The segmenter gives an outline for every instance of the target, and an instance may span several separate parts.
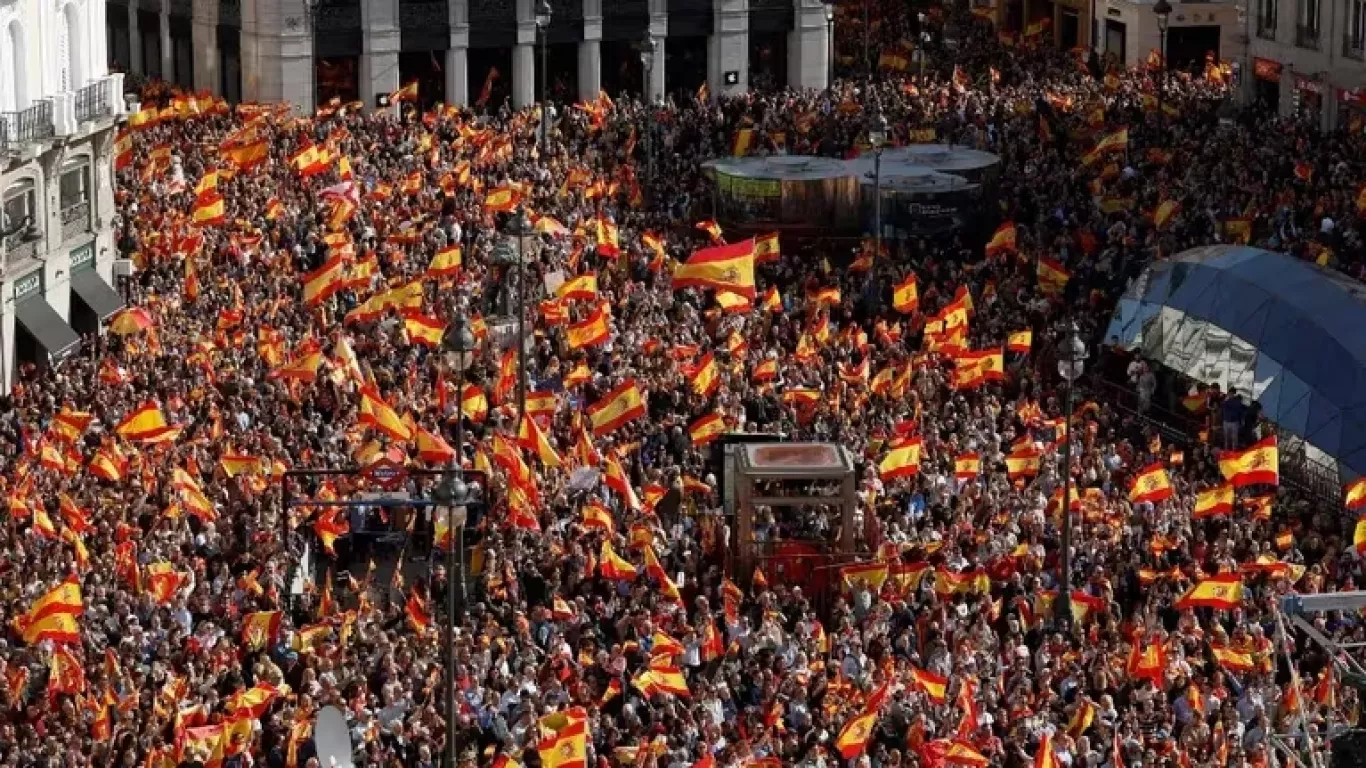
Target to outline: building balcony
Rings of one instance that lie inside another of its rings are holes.
[[[1311,50],[1320,50],[1320,32],[1317,27],[1313,27],[1301,25],[1296,25],[1296,46]]]
[[[1358,61],[1366,60],[1366,38],[1354,38],[1350,36],[1345,36],[1343,42],[1343,46],[1342,55],[1346,58],[1352,59]]]
[[[6,268],[29,259],[37,258],[39,240],[26,240],[21,232],[7,239],[4,244],[4,263]]]
[[[114,103],[113,82],[107,77],[79,89],[75,94],[75,115],[77,122],[83,123],[113,116],[115,110]]]
[[[86,235],[92,231],[91,205],[89,201],[81,201],[73,204],[64,206],[61,211],[62,234],[63,242],[68,242]]]
[[[0,151],[15,151],[24,145],[52,138],[55,134],[52,104],[48,101],[39,101],[23,111],[0,113]]]

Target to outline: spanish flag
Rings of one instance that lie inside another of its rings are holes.
[[[752,301],[748,298],[728,291],[719,291],[715,293],[715,299],[719,307],[725,312],[733,314],[745,313],[750,311],[753,307]]]
[[[215,226],[223,224],[226,220],[225,199],[217,190],[211,188],[198,195],[195,199],[191,217],[194,224],[201,226]]]
[[[919,469],[923,442],[920,437],[909,438],[895,442],[888,453],[879,464],[880,477],[885,481],[900,478],[917,476]]]
[[[311,145],[300,150],[289,158],[289,164],[303,177],[309,177],[326,171],[330,165],[330,157],[327,150],[316,145]]]
[[[395,440],[406,441],[412,438],[410,430],[404,421],[383,399],[379,392],[372,386],[367,386],[361,389],[361,409],[359,423],[373,427]]]
[[[221,150],[220,155],[223,160],[239,171],[245,171],[263,163],[269,158],[269,146],[267,141],[263,139],[253,143]]]
[[[464,416],[476,423],[482,423],[487,416],[489,409],[488,399],[483,389],[477,385],[467,384],[461,395],[460,409]]]
[[[980,455],[975,452],[970,452],[959,455],[955,458],[954,467],[954,473],[956,479],[963,480],[970,480],[975,479],[981,474],[981,466]]]
[[[1221,453],[1219,457],[1219,468],[1224,477],[1235,487],[1240,487],[1257,484],[1278,485],[1278,452],[1276,436],[1272,435],[1244,450]]]
[[[404,328],[410,343],[435,348],[440,346],[446,325],[436,318],[424,315],[418,312],[404,312],[403,317]]]
[[[1040,466],[1040,453],[1032,449],[1015,450],[1005,458],[1008,476],[1012,480],[1029,476],[1034,476],[1038,474]]]
[[[1255,661],[1250,653],[1241,652],[1228,647],[1213,647],[1212,651],[1214,658],[1219,665],[1230,671],[1240,673],[1247,673],[1255,671],[1256,667]]]
[[[551,391],[535,391],[527,394],[525,402],[526,413],[532,416],[548,416],[553,415],[557,404],[555,393]]]
[[[592,300],[598,296],[598,282],[596,272],[588,272],[569,279],[562,283],[557,292],[558,298],[566,300]]]
[[[418,81],[414,80],[389,95],[389,101],[394,104],[402,102],[415,102],[418,97]]]
[[[1192,515],[1193,519],[1198,519],[1231,515],[1233,511],[1235,493],[1232,485],[1226,483],[1213,488],[1206,489],[1197,493]]]
[[[1119,129],[1105,136],[1096,144],[1095,151],[1100,152],[1119,151],[1123,151],[1127,150],[1129,141],[1129,135],[1127,126]]]
[[[942,705],[946,703],[946,695],[948,682],[946,678],[916,667],[912,667],[911,671],[914,684],[936,705]]]
[[[612,432],[629,422],[644,415],[646,411],[645,398],[637,386],[635,379],[631,377],[599,400],[588,407],[587,411],[594,435],[598,436]]]
[[[585,505],[582,510],[582,523],[585,528],[594,528],[606,531],[609,537],[614,534],[614,520],[610,511],[598,501],[594,500]]]
[[[314,306],[324,301],[342,288],[346,278],[346,271],[343,258],[339,255],[331,258],[320,268],[304,276],[303,299],[307,305]]]
[[[457,275],[461,267],[463,254],[460,244],[453,244],[439,250],[434,256],[427,269],[426,274],[433,277],[445,277]]]
[[[692,389],[696,394],[704,398],[710,397],[720,386],[720,370],[712,352],[709,351],[698,363],[689,377],[689,382]]]
[[[1007,253],[1017,253],[1017,232],[1016,225],[1011,221],[1007,221],[999,226],[986,246],[985,252],[987,256],[994,256]]]
[[[456,457],[456,451],[439,435],[431,432],[421,427],[417,427],[417,446],[421,460],[430,465],[444,465],[453,461]]]
[[[918,308],[919,303],[918,296],[918,279],[916,274],[912,272],[900,283],[894,287],[893,300],[894,309],[903,314],[913,314]]]
[[[601,547],[599,558],[599,569],[602,577],[614,581],[633,581],[638,575],[637,569],[633,565],[616,554],[609,541],[604,540]]]
[[[780,244],[778,232],[774,232],[756,237],[754,247],[754,258],[756,264],[774,262],[780,259]]]
[[[682,265],[675,270],[672,281],[673,289],[677,290],[690,287],[707,288],[728,291],[753,299],[756,295],[754,273],[754,239],[734,244],[710,247],[697,251]]]
[[[844,760],[852,761],[863,754],[871,737],[879,715],[877,710],[863,712],[849,721],[841,730],[835,742],[836,749]]]
[[[262,683],[232,695],[228,700],[225,707],[228,712],[234,715],[244,715],[252,719],[259,719],[269,707],[272,701],[289,689],[283,691],[268,683]]]
[[[1141,470],[1134,479],[1129,491],[1129,500],[1134,503],[1154,503],[1171,498],[1174,493],[1166,469],[1159,463],[1155,463]]]
[[[695,224],[695,228],[706,232],[714,244],[721,245],[725,244],[721,227],[713,220],[708,219]]]
[[[1031,351],[1032,345],[1032,331],[1027,329],[1010,333],[1007,340],[1006,349],[1012,353],[1027,354]]]
[[[243,643],[251,650],[260,650],[265,648],[277,638],[279,632],[282,615],[282,611],[260,611],[246,614],[243,619],[241,639]]]
[[[694,421],[688,428],[689,437],[694,445],[699,447],[712,441],[727,431],[727,426],[722,416],[717,413],[710,413]]]
[[[1153,216],[1153,222],[1157,229],[1164,229],[1173,216],[1175,216],[1181,209],[1181,202],[1173,200],[1165,200],[1156,209]]]
[[[1040,291],[1047,295],[1054,296],[1061,294],[1070,279],[1070,275],[1059,261],[1040,255],[1037,267],[1037,276]]]
[[[405,610],[410,625],[419,636],[425,635],[432,622],[432,618],[426,601],[416,590],[415,586],[410,590],[410,595],[405,605]]]
[[[515,189],[505,186],[500,186],[490,191],[484,200],[484,209],[490,212],[510,212],[516,207],[520,198],[519,194]]]
[[[576,709],[566,713],[557,713],[542,719],[541,727],[549,732],[536,744],[542,768],[586,768],[587,763],[586,758],[587,730],[586,717],[581,710]]]
[[[611,336],[607,312],[603,307],[597,307],[590,316],[579,322],[572,324],[565,329],[566,340],[571,350],[577,350],[600,345],[606,343]]]
[[[647,670],[651,678],[652,688],[654,692],[668,693],[678,697],[690,697],[691,693],[687,685],[686,680],[678,667],[670,665],[656,665]]]
[[[1366,478],[1361,478],[1346,485],[1344,491],[1344,505],[1347,510],[1356,510],[1366,507]]]
[[[733,141],[732,152],[732,156],[737,157],[742,157],[746,156],[753,140],[754,131],[750,128],[742,128],[736,131]]]
[[[1034,758],[1033,768],[1062,768],[1056,757],[1053,744],[1053,732],[1045,731],[1041,739]]]
[[[1192,587],[1176,601],[1175,606],[1179,611],[1199,607],[1207,607],[1222,610],[1233,610],[1241,604],[1243,587],[1241,575],[1235,573],[1218,575],[1202,580]]]
[[[115,429],[116,434],[131,441],[142,441],[153,440],[170,429],[157,403],[148,401],[123,419]]]

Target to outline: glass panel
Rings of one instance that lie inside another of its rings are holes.
[[[1274,416],[1279,410],[1279,404],[1281,392],[1281,380],[1282,366],[1275,360],[1264,354],[1258,354],[1254,376],[1255,381],[1250,390],[1252,397],[1262,403],[1264,413]]]
[[[1339,452],[1342,429],[1341,411],[1337,406],[1321,396],[1315,394],[1310,397],[1310,406],[1304,434],[1305,438],[1328,453],[1335,455]]]
[[[1267,413],[1268,417],[1286,429],[1303,436],[1309,413],[1310,391],[1306,385],[1288,369],[1283,369],[1281,377],[1281,391],[1276,411]]]
[[[1299,314],[1280,302],[1275,302],[1267,310],[1265,317],[1264,330],[1258,344],[1260,351],[1265,354],[1269,354],[1283,363],[1287,362],[1298,342],[1296,329],[1294,327],[1299,319]]]
[[[1256,379],[1255,374],[1258,355],[1255,347],[1243,338],[1235,335],[1230,335],[1230,343],[1228,373],[1230,387],[1236,387],[1239,391],[1248,392],[1254,391]]]

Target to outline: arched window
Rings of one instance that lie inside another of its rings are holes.
[[[87,78],[85,63],[85,42],[78,3],[72,2],[65,5],[63,13],[63,23],[61,33],[61,44],[64,48],[60,51],[62,70],[61,83],[63,90],[76,90],[84,86]]]
[[[27,59],[27,54],[22,24],[17,19],[10,22],[8,30],[9,55],[8,70],[9,80],[12,90],[10,94],[11,99],[7,111],[18,111],[29,107],[29,89]]]

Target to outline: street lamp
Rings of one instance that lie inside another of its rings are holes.
[[[879,105],[868,123],[868,140],[873,148],[874,158],[875,204],[875,257],[879,257],[882,252],[882,204],[880,178],[880,159],[887,137],[888,123]]]
[[[1167,67],[1166,56],[1168,25],[1173,8],[1168,0],[1157,0],[1153,7],[1153,11],[1157,18],[1160,36],[1160,62],[1161,70],[1158,88],[1158,106],[1159,120],[1162,120],[1162,107],[1165,90]]]
[[[871,87],[872,73],[872,63],[870,50],[871,38],[871,33],[869,15],[870,0],[864,0],[863,5],[864,60],[865,68],[865,96]]]
[[[1070,471],[1072,438],[1071,431],[1072,414],[1074,406],[1074,383],[1081,377],[1088,354],[1085,343],[1081,340],[1076,322],[1069,320],[1064,327],[1066,334],[1058,354],[1058,371],[1064,382],[1065,391],[1063,456],[1063,476],[1061,548],[1059,560],[1058,592],[1056,616],[1060,626],[1068,626],[1071,620],[1070,596],[1071,584],[1070,578],[1071,566],[1072,518],[1070,501],[1071,487]]]
[[[446,609],[447,615],[443,659],[446,670],[446,703],[447,727],[445,768],[457,768],[459,760],[456,736],[458,712],[454,646],[457,611],[463,609],[466,589],[463,554],[464,507],[468,500],[468,488],[463,479],[463,412],[459,404],[463,394],[464,378],[477,342],[463,315],[458,314],[443,335],[441,342],[442,353],[438,364],[444,369],[455,369],[457,376],[457,411],[455,444],[456,454],[454,472],[444,477],[432,496],[445,510],[447,524],[446,561],[447,580],[446,595]],[[459,577],[457,594],[456,573]]]
[[[659,42],[647,29],[646,35],[641,45],[641,57],[643,77],[643,91],[648,111],[656,103],[652,91],[656,58]],[[654,170],[652,139],[654,121],[651,113],[644,125],[646,161],[646,187],[650,188],[653,182]]]
[[[925,78],[926,50],[931,40],[931,36],[925,27],[926,21],[926,15],[922,12],[917,15],[920,32],[919,36],[920,44],[914,53],[919,65],[919,80],[923,85]]]
[[[827,1],[823,6],[827,27],[827,90],[833,89],[834,75],[834,59],[835,55],[833,31],[833,26],[835,14],[834,6],[833,2]]]
[[[536,8],[535,21],[540,51],[541,107],[540,111],[541,123],[541,150],[543,154],[549,151],[548,135],[549,125],[548,105],[550,101],[548,90],[547,58],[548,46],[548,30],[552,16],[552,10],[548,0],[542,0]]]

